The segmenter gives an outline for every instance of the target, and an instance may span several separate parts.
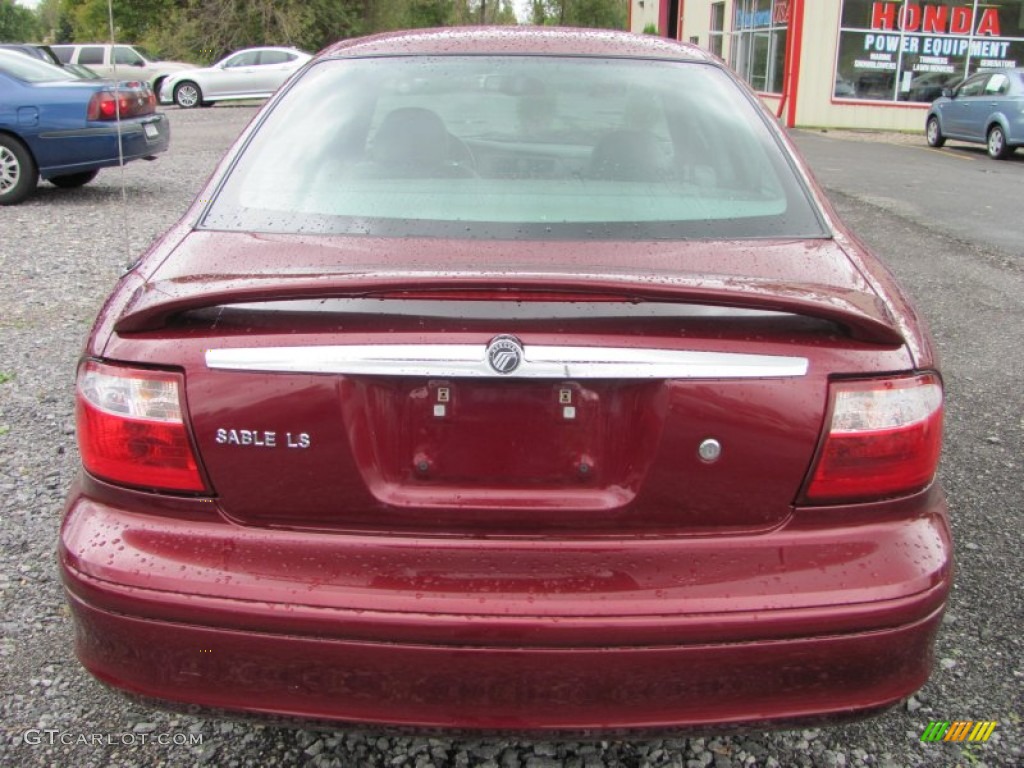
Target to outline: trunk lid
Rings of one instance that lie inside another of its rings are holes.
[[[909,355],[877,295],[831,241],[750,245],[588,243],[585,259],[579,246],[505,244],[512,281],[478,267],[499,262],[494,243],[422,242],[395,255],[391,241],[344,239],[329,241],[197,233],[140,288],[104,352],[108,359],[181,366],[185,371],[187,404],[197,448],[224,514],[243,524],[358,531],[435,533],[439,535],[684,534],[765,530],[781,524],[790,513],[818,445],[830,376],[911,368]]]

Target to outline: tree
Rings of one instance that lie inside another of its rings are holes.
[[[25,42],[35,40],[38,34],[38,29],[35,15],[30,10],[14,4],[13,0],[0,0],[0,42]]]
[[[162,55],[187,61],[210,62],[235,49],[259,45],[293,45],[313,52],[338,39],[361,34],[366,30],[372,0],[129,0],[121,0],[113,5],[115,40],[126,43],[140,43]],[[43,0],[40,13],[45,9],[49,16],[70,19],[71,32],[68,41],[87,42],[104,41],[110,38],[107,0]],[[64,35],[58,30],[53,37],[60,39]],[[57,5],[57,13],[52,12],[51,5]]]
[[[140,41],[171,58],[210,63],[239,48],[265,45],[289,45],[314,52],[337,40],[362,34],[366,27],[366,7],[362,0],[208,0],[178,0],[158,26],[151,28]]]
[[[407,28],[418,28],[441,27],[449,24],[453,13],[454,0],[408,0],[407,23]]]
[[[131,2],[115,2],[112,6],[115,40],[127,43],[138,43],[161,27],[177,4],[174,0],[131,0]],[[107,0],[67,0],[65,8],[70,17],[74,40],[92,42],[110,40],[110,13]]]
[[[392,0],[388,2],[369,3],[368,30],[372,31],[486,24],[516,24],[517,20],[511,0]]]
[[[460,24],[513,25],[518,23],[511,0],[463,0],[462,4],[465,8],[465,17],[454,18],[451,23]]]
[[[531,7],[531,15],[533,24],[618,29],[625,29],[627,22],[627,0],[533,0]]]
[[[61,43],[73,41],[73,20],[66,0],[43,0],[36,8],[36,14],[40,31],[41,41],[50,43]]]
[[[117,42],[138,43],[167,58],[203,63],[211,62],[238,48],[262,45],[291,45],[314,52],[335,41],[373,32],[406,28],[441,27],[459,24],[517,24],[512,0],[118,0],[114,5],[114,37]],[[43,0],[38,14],[48,39],[61,42],[101,42],[110,38],[107,0]],[[599,0],[572,0],[584,7]],[[13,0],[0,0],[6,7]]]

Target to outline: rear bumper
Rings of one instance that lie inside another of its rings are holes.
[[[251,530],[217,521],[178,520],[139,514],[75,494],[62,531],[61,568],[76,624],[76,649],[84,666],[104,682],[145,697],[236,710],[379,725],[517,732],[663,730],[797,721],[868,713],[897,702],[925,683],[950,581],[950,544],[941,493],[931,492],[919,498],[933,509],[914,518],[828,530],[848,559],[842,566],[821,543],[822,530],[792,526],[774,532],[719,541],[692,539],[599,542],[402,540],[382,542],[363,536]],[[690,564],[709,559],[732,562],[708,579],[690,575]],[[587,578],[579,573],[582,552],[594,573],[621,571],[618,578]],[[782,568],[767,571],[761,553],[770,549]],[[445,574],[425,569],[434,556],[449,564]],[[505,574],[488,567],[503,549]],[[554,562],[564,563],[566,580],[558,581]],[[806,560],[806,545],[825,559]],[[465,547],[478,549],[474,560],[463,559]],[[547,572],[537,568],[550,555]]]
[[[57,176],[119,165],[122,157],[125,162],[155,155],[167,151],[171,134],[169,122],[164,114],[157,113],[146,117],[126,119],[121,123],[120,136],[121,147],[119,152],[117,125],[112,123],[87,123],[85,127],[72,130],[43,132],[37,137],[32,147],[39,163],[40,176],[47,179]]]
[[[72,596],[71,603],[77,623],[76,648],[83,663],[98,679],[137,694],[228,709],[386,725],[533,732],[548,731],[657,730],[731,724],[783,722],[830,715],[841,717],[890,705],[921,686],[928,677],[931,646],[940,621],[939,613],[904,627],[870,633],[729,645],[560,649],[406,645],[246,632],[133,618],[101,610]]]

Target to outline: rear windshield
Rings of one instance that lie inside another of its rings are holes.
[[[255,133],[203,219],[205,228],[280,233],[315,233],[503,239],[662,239],[822,237],[824,228],[803,186],[758,109],[724,72],[708,64],[624,59],[460,56],[410,56],[318,62],[280,101]]]

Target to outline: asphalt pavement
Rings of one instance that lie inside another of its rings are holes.
[[[1024,255],[1024,216],[1021,211],[1024,176],[1024,149],[1002,161],[990,160],[983,145],[950,141],[941,149],[929,148],[922,137],[891,136],[890,141],[878,140],[886,135],[861,135],[839,132],[845,138],[835,138],[835,134],[818,131],[795,131],[793,135],[820,182],[830,189],[886,211],[898,219],[909,221],[968,244],[985,245],[1017,255]]]

